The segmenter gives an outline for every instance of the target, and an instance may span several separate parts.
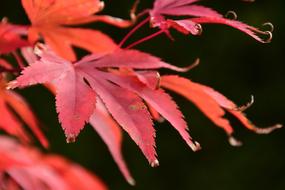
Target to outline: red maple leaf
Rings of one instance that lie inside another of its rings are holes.
[[[237,29],[249,35],[255,39],[261,42],[266,43],[271,41],[272,36],[271,31],[262,31],[256,28],[243,23],[239,21],[228,19],[214,10],[210,8],[199,5],[193,4],[200,0],[156,0],[152,9],[149,11],[151,23],[153,27],[158,27],[165,32],[170,36],[168,29],[173,28],[185,34],[197,35],[201,33],[202,29],[200,24],[208,23],[221,24],[227,25]],[[167,19],[166,16],[187,16],[190,18],[176,19]],[[258,34],[266,35],[270,37],[264,40],[259,37]],[[236,17],[235,13],[231,11],[232,14]]]
[[[155,70],[161,68],[165,68],[182,72],[187,70],[192,67],[184,68],[179,68],[163,62],[158,58],[136,50],[129,50],[117,49],[110,53],[94,54],[85,57],[76,63],[72,63],[58,56],[43,45],[39,45],[35,50],[40,59],[23,70],[22,75],[9,85],[11,87],[22,87],[42,83],[47,83],[52,84],[55,88],[57,112],[68,142],[75,141],[76,137],[83,128],[85,124],[89,122],[99,134],[107,145],[114,159],[118,165],[121,171],[130,184],[134,183],[121,154],[121,138],[119,125],[127,132],[140,148],[152,166],[156,166],[159,164],[156,158],[155,143],[154,139],[155,135],[151,115],[155,116],[154,119],[162,117],[169,121],[191,148],[195,151],[201,148],[197,142],[193,142],[187,131],[187,125],[175,102],[160,87],[175,91],[192,101],[217,125],[225,130],[229,136],[229,140],[232,145],[240,145],[232,136],[233,130],[228,120],[222,117],[225,115],[224,109],[228,111],[240,120],[247,128],[261,134],[268,133],[276,129],[281,127],[281,125],[277,125],[267,128],[258,128],[251,124],[249,120],[242,114],[242,110],[229,100],[219,93],[213,90],[212,88],[195,83],[187,79],[175,76],[167,76],[159,77],[159,75]]]
[[[179,68],[166,63],[154,56],[135,50],[128,50],[133,46],[164,32],[170,36],[169,28],[173,28],[185,34],[199,35],[202,29],[200,24],[207,23],[225,24],[238,29],[261,42],[269,42],[272,36],[271,31],[264,32],[235,20],[231,20],[211,9],[203,6],[192,4],[200,0],[156,0],[153,9],[149,11],[150,17],[133,29],[119,44],[120,48],[131,34],[150,19],[152,27],[159,27],[160,31],[128,46],[126,50],[119,49],[112,39],[98,31],[80,28],[74,28],[73,26],[97,21],[101,21],[123,27],[128,26],[133,23],[104,15],[93,15],[103,9],[103,3],[99,0],[21,0],[31,22],[28,32],[28,40],[33,43],[42,39],[52,50],[41,45],[36,47],[36,53],[39,58],[28,53],[27,49],[22,51],[24,56],[30,64],[15,81],[9,84],[10,88],[30,86],[36,84],[47,84],[52,87],[56,100],[56,108],[59,120],[63,128],[68,142],[73,142],[84,127],[86,123],[90,123],[107,145],[114,159],[127,181],[131,184],[135,183],[124,161],[121,150],[121,126],[139,147],[153,168],[159,165],[155,148],[155,132],[152,119],[160,120],[164,118],[172,125],[191,148],[195,151],[200,149],[199,143],[193,141],[188,132],[188,128],[182,114],[173,100],[162,88],[174,91],[184,96],[195,104],[211,120],[218,126],[225,130],[232,145],[240,145],[232,136],[233,129],[228,120],[224,118],[225,110],[234,115],[247,128],[261,134],[268,133],[282,126],[278,125],[267,128],[257,128],[248,120],[242,112],[247,106],[240,108],[221,94],[211,88],[177,76],[166,76],[160,77],[156,69],[165,68],[181,72],[186,71],[190,68]],[[19,150],[15,155],[0,147],[0,152],[3,151],[3,156],[0,160],[0,171],[6,172],[9,176],[8,181],[0,175],[0,181],[12,187],[31,188],[41,189],[47,186],[53,189],[64,189],[70,186],[76,189],[95,188],[97,183],[92,180],[80,183],[74,180],[76,176],[90,178],[89,174],[59,157],[45,157],[36,151],[24,149],[24,153],[33,157],[16,158],[23,153]],[[37,127],[36,120],[26,103],[15,92],[4,89],[6,82],[2,81],[0,92],[0,112],[4,114],[5,119],[0,121],[0,126],[9,133],[16,135],[25,140],[29,139],[26,133],[19,125],[19,121],[13,114],[10,108],[31,128],[45,146],[45,139]],[[27,27],[9,25],[2,23],[0,27],[0,53],[8,53],[29,44],[19,36],[27,33]],[[71,46],[76,46],[96,53],[85,57],[76,63],[71,63],[77,58]],[[0,59],[0,66],[8,71],[14,69],[6,62]],[[188,16],[188,19],[168,19],[167,16]],[[269,40],[262,40],[257,34],[269,35]],[[10,147],[15,145],[9,143],[4,140],[5,146]],[[45,167],[52,167],[52,172]],[[99,184],[99,189],[105,187]],[[37,164],[31,167],[32,162]]]
[[[38,127],[39,123],[32,111],[30,107],[22,97],[16,93],[12,91],[6,89],[6,82],[2,76],[0,76],[0,111],[1,115],[0,124],[0,128],[9,134],[14,135],[18,137],[25,142],[30,142],[31,138],[23,127],[23,122],[29,127],[39,140],[43,146],[48,147],[48,142],[44,135]]]
[[[0,114],[1,112],[0,128],[6,132],[10,134],[18,137],[25,142],[30,142],[31,138],[23,127],[24,122],[33,132],[40,141],[43,146],[48,147],[48,141],[42,133],[38,126],[39,123],[29,106],[23,98],[15,92],[6,90],[6,86],[7,82],[4,72],[9,72],[13,73],[17,71],[13,66],[4,59],[0,59]],[[27,41],[21,38],[21,35],[26,35],[26,27],[24,26],[13,25],[8,23],[4,20],[0,24],[0,54],[6,54],[11,53],[17,60],[19,65],[23,67],[22,62],[19,57],[15,51],[19,48],[22,48],[30,45]]]
[[[91,52],[108,52],[114,50],[116,45],[111,38],[99,31],[90,29],[77,28],[71,27],[73,26],[98,21],[106,22],[121,27],[126,27],[132,24],[132,22],[104,15],[94,15],[92,14],[97,13],[103,9],[104,3],[99,0],[70,0],[66,1],[58,0],[22,0],[22,4],[31,22],[32,23],[28,33],[29,41],[33,42],[37,41],[41,36],[49,46],[60,55],[68,60],[75,61],[76,57],[74,52],[71,46],[76,46],[87,50]]]
[[[122,133],[120,128],[118,124],[117,123],[108,112],[100,99],[97,99],[96,108],[91,116],[89,121],[92,126],[94,129],[99,135],[108,147],[109,150],[112,155],[114,160],[120,169],[124,177],[125,177],[129,184],[133,185],[136,183],[135,182],[130,173],[124,160],[121,149],[122,141]]]
[[[13,25],[8,23],[4,20],[5,21],[0,22],[0,54],[6,54],[14,51],[19,48],[30,45],[27,41],[21,38],[21,35],[25,35],[26,31],[27,28],[25,26]]]
[[[8,23],[6,18],[3,18],[1,23],[0,24],[0,55],[5,54],[11,54],[15,59],[20,68],[24,67],[22,60],[18,54],[17,54],[16,50],[20,48],[29,47],[30,43],[26,40],[22,38],[27,35],[27,26],[15,25]],[[17,68],[13,68],[10,63],[9,63],[3,59],[0,59],[0,71],[1,73],[6,71],[12,73],[17,72],[20,70]]]
[[[50,83],[56,88],[56,108],[59,115],[59,119],[67,137],[67,142],[74,141],[76,137],[85,124],[90,121],[106,143],[123,173],[129,182],[133,181],[127,171],[120,154],[120,138],[114,130],[116,127],[115,121],[128,133],[140,148],[153,167],[159,164],[156,158],[154,135],[155,137],[155,133],[151,117],[142,99],[157,110],[160,114],[174,126],[190,147],[194,150],[199,149],[199,144],[193,143],[189,135],[186,130],[187,126],[186,122],[182,119],[183,115],[177,108],[176,104],[171,100],[170,96],[161,90],[151,88],[131,72],[123,68],[138,69],[149,69],[166,68],[178,71],[185,71],[189,68],[180,68],[170,65],[151,55],[134,50],[122,50],[118,49],[111,53],[105,54],[96,54],[85,57],[80,61],[74,64],[57,56],[51,51],[47,49],[39,49],[46,48],[42,46],[35,51],[41,58],[41,59],[24,69],[21,76],[11,83],[9,87],[21,87],[41,83]],[[101,102],[108,111],[104,111],[95,105]],[[102,125],[109,126],[110,129],[102,129]],[[137,75],[143,75],[143,73],[138,72]],[[113,116],[114,122],[109,115]],[[146,80],[149,75],[145,75]]]
[[[26,189],[49,190],[59,189],[62,190],[94,189],[99,190],[107,190],[106,186],[94,175],[80,166],[60,156],[43,154],[37,150],[31,147],[22,145],[15,140],[4,136],[0,136],[0,151],[1,155],[0,160],[0,189]]]
[[[265,128],[259,128],[253,125],[246,117],[242,112],[249,107],[253,102],[241,107],[237,107],[234,103],[218,92],[211,88],[207,86],[192,82],[188,79],[178,76],[170,75],[161,77],[161,85],[162,87],[173,91],[183,96],[194,103],[210,120],[218,126],[225,130],[229,138],[230,143],[235,146],[240,145],[240,142],[234,139],[232,135],[234,131],[229,121],[224,118],[225,110],[232,114],[234,116],[247,128],[259,134],[268,134],[274,130],[283,127],[279,124],[275,125],[271,127]]]

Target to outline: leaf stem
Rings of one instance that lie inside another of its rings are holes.
[[[159,31],[152,34],[137,41],[133,43],[126,47],[126,49],[129,49],[137,45],[153,38],[165,32],[163,30],[159,30]]]
[[[137,30],[147,23],[150,19],[150,17],[148,17],[145,19],[137,25],[123,38],[119,44],[119,47],[122,47],[123,44],[124,46],[124,44]]]

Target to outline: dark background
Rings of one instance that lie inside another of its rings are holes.
[[[53,97],[45,88],[37,86],[22,90],[21,93],[27,98],[45,127],[46,133],[51,143],[51,148],[48,152],[61,154],[79,163],[93,171],[104,180],[111,190],[135,190],[158,189],[164,190],[179,189],[216,189],[223,190],[268,189],[281,190],[285,189],[285,138],[285,130],[281,129],[269,135],[257,135],[243,128],[241,124],[231,117],[232,123],[236,130],[235,135],[245,143],[241,148],[231,147],[227,142],[226,134],[211,122],[191,103],[177,95],[173,95],[184,114],[190,127],[191,135],[200,142],[203,148],[200,152],[194,153],[190,150],[177,133],[167,122],[162,124],[156,122],[157,138],[157,150],[160,162],[160,167],[152,169],[136,146],[125,133],[123,149],[126,161],[137,183],[135,187],[129,186],[124,180],[103,142],[97,134],[88,126],[83,130],[75,144],[66,144],[63,131],[58,123]],[[284,123],[285,97],[284,83],[285,57],[284,49],[285,35],[285,4],[283,0],[265,1],[258,0],[254,3],[248,3],[237,0],[224,1],[220,0],[210,0],[202,3],[224,13],[232,9],[239,15],[238,19],[254,26],[261,27],[262,23],[269,21],[273,23],[275,27],[273,41],[269,44],[262,44],[234,29],[219,25],[206,25],[201,37],[185,36],[172,31],[177,42],[171,42],[164,35],[136,47],[161,57],[166,61],[181,66],[189,65],[198,56],[201,60],[201,65],[188,73],[182,75],[193,80],[213,87],[240,105],[246,103],[250,98],[251,93],[255,96],[255,104],[245,112],[251,120],[259,126],[265,126],[277,123]],[[1,1],[0,10],[0,17],[7,16],[11,22],[19,24],[29,24],[28,20],[22,8],[19,0]],[[123,18],[128,18],[128,12],[134,0],[106,0],[104,13]],[[112,37],[118,42],[130,29],[122,30],[114,27],[96,23],[89,26],[101,29]],[[131,38],[129,42],[153,32],[146,27]],[[152,1],[142,1],[140,9],[151,7]]]

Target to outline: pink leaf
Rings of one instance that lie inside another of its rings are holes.
[[[158,162],[156,158],[155,143],[154,139],[155,135],[155,132],[152,126],[152,122],[149,114],[144,104],[139,97],[132,93],[124,90],[114,85],[103,80],[100,80],[93,77],[97,75],[97,73],[93,71],[88,69],[82,68],[87,75],[85,76],[94,90],[95,90],[102,100],[111,114],[124,130],[126,130],[131,137],[141,149],[151,165],[157,165]]]
[[[71,63],[55,55],[51,50],[47,49],[42,51],[39,47],[34,50],[43,58],[22,70],[22,75],[18,77],[16,81],[12,82],[9,87],[11,88],[18,87],[23,87],[36,84],[43,83],[52,82],[57,79],[60,78],[64,77],[65,74],[70,68]]]
[[[222,107],[226,109],[239,120],[240,120],[243,125],[250,130],[251,130],[259,134],[267,134],[277,129],[282,128],[282,125],[278,124],[275,125],[270,127],[264,128],[259,128],[252,124],[250,120],[248,120],[244,114],[236,108],[238,108],[232,101],[228,99],[224,96],[218,92],[211,88],[203,85],[201,85],[201,88],[208,94]]]
[[[94,67],[92,68],[98,67],[96,68],[109,67],[116,67],[118,68],[123,67],[137,69],[148,69],[165,68],[181,72],[185,72],[189,70],[189,67],[181,68],[171,65],[162,61],[157,57],[151,55],[137,50],[126,50],[118,49],[113,52],[109,54],[99,56],[96,54],[83,58],[83,60],[77,63],[78,65],[82,64],[86,64],[86,62],[88,62]]]
[[[38,58],[35,54],[32,47],[28,47],[24,48],[21,48],[21,54],[24,58],[28,64],[29,65],[33,64],[34,63],[38,60]]]
[[[82,76],[78,75],[77,72],[71,63],[65,60],[58,57],[53,53],[49,50],[42,50],[38,49],[38,53],[41,57],[41,59],[35,63],[25,68],[20,77],[18,77],[16,81],[11,83],[10,87],[22,87],[30,85],[49,82],[54,84],[56,91],[56,107],[59,114],[59,119],[65,132],[67,137],[67,141],[74,141],[76,137],[85,124],[89,119],[95,108],[96,97],[95,92],[93,92],[85,82]]]
[[[271,33],[267,32],[263,32],[253,27],[238,21],[234,20],[227,19],[220,17],[202,17],[200,18],[196,18],[190,19],[194,22],[201,24],[207,23],[210,24],[222,24],[230,26],[239,30],[243,32],[257,40],[264,43],[269,42],[268,40],[271,40],[271,36],[269,36],[270,38],[265,40],[261,39],[257,34],[269,35]]]
[[[130,184],[134,186],[135,182],[128,170],[128,169],[122,155],[121,145],[122,143],[122,137],[121,130],[118,125],[109,114],[107,110],[105,109],[103,104],[101,101],[97,101],[96,108],[96,109],[93,114],[90,118],[90,123],[100,136],[106,144],[108,147],[114,159],[121,171],[124,176],[129,183]]]
[[[200,0],[156,0],[154,4],[154,9],[157,10],[161,10],[166,9],[170,7],[171,8],[172,6],[172,8],[188,5],[196,2]]]
[[[22,97],[15,93],[11,91],[7,91],[5,98],[6,101],[12,108],[20,117],[30,128],[39,140],[44,147],[48,147],[48,142],[46,138],[39,127],[39,123],[28,104],[26,102]]]
[[[59,119],[65,132],[67,138],[67,142],[74,142],[76,137],[84,126],[86,122],[87,123],[95,108],[96,96],[95,92],[91,90],[91,88],[85,83],[83,79],[80,75],[76,74],[74,70],[71,70],[65,77],[58,81],[55,85],[57,95],[56,96],[56,108],[59,115]]]
[[[164,120],[164,118],[160,115],[158,111],[149,104],[147,104],[148,106],[149,111],[152,116],[153,120],[155,120],[159,122],[163,122]]]
[[[202,30],[199,25],[196,24],[198,23],[192,22],[192,21],[188,19],[180,20],[176,20],[176,21],[168,19],[167,22],[166,20],[168,26],[166,27],[171,27],[182,33],[186,35],[189,34],[196,35],[200,35]]]
[[[232,136],[233,129],[228,120],[224,118],[225,112],[223,108],[228,111],[241,121],[244,126],[251,130],[261,134],[266,134],[271,132],[276,129],[281,128],[281,125],[277,125],[267,128],[258,128],[251,124],[251,123],[245,116],[237,107],[234,103],[218,92],[209,87],[193,82],[188,79],[176,76],[170,76],[163,76],[161,82],[161,86],[167,89],[174,91],[179,94],[185,97],[194,103],[208,118],[218,126],[222,128],[226,131],[229,136],[229,140],[233,145],[237,145]]]
[[[163,91],[158,89],[160,77],[157,72],[153,71],[154,68],[167,68],[182,71],[187,69],[174,67],[163,62],[158,58],[145,53],[133,50],[117,50],[109,53],[95,54],[86,57],[74,64],[55,55],[52,51],[41,45],[36,48],[36,52],[40,59],[26,68],[16,80],[10,84],[10,87],[22,87],[40,83],[52,83],[56,90],[56,106],[59,113],[59,119],[65,131],[69,141],[73,141],[76,136],[84,126],[85,122],[90,121],[108,146],[111,153],[125,177],[130,183],[134,183],[123,160],[120,150],[120,138],[115,136],[112,132],[108,132],[106,126],[103,130],[101,125],[111,125],[109,130],[113,129],[116,125],[115,121],[125,130],[140,148],[152,166],[156,166],[159,164],[156,158],[155,143],[155,132],[149,111],[143,100],[152,108],[152,114],[160,117],[159,114],[171,123],[190,147],[195,151],[200,148],[198,142],[193,142],[187,131],[187,125],[183,119],[183,116],[170,96]],[[115,122],[110,117],[102,114],[99,107],[95,109],[96,97],[95,93],[98,95],[97,99],[102,101]],[[145,71],[136,71],[132,69],[150,69]],[[194,67],[191,65],[188,69]]]
[[[143,83],[151,89],[155,90],[159,88],[160,86],[160,74],[156,71],[136,71],[138,72],[134,72],[134,73],[142,83]]]
[[[233,133],[233,129],[230,124],[229,121],[223,118],[225,112],[216,101],[212,99],[213,98],[206,93],[205,93],[201,86],[196,83],[193,82],[188,79],[177,76],[173,76],[169,75],[171,76],[163,76],[161,80],[161,86],[164,88],[174,91],[179,94],[185,97],[194,103],[208,118],[218,126],[222,128],[226,131],[229,136]]]
[[[165,7],[162,9],[158,9],[157,11],[154,7],[154,9],[155,14],[172,15],[177,16],[187,16],[204,17],[208,16],[219,17],[223,17],[223,16],[214,10],[213,10],[210,8],[202,6],[196,5],[183,5],[179,6],[175,6]]]
[[[23,120],[36,136],[39,140],[43,146],[48,147],[48,142],[44,135],[41,131],[39,127],[39,123],[36,118],[31,109],[24,99],[14,92],[4,89],[6,84],[5,80],[0,78],[0,114],[1,112],[0,128],[1,128],[8,133],[14,135],[18,137],[25,142],[30,142],[31,138],[28,134],[24,128],[22,123],[19,121]]]
[[[97,190],[107,190],[106,186],[95,176],[80,166],[67,160],[62,157],[55,155],[50,155],[44,154],[33,148],[23,145],[8,137],[0,136],[0,151],[1,155],[0,162],[0,179],[1,187],[5,187],[13,182],[13,187],[17,189],[34,190],[34,189],[41,190],[52,190],[56,189],[65,190],[79,189],[90,190],[96,189]],[[2,179],[2,177],[5,173],[6,177]]]
[[[138,94],[142,98],[156,110],[167,120],[168,120],[179,133],[181,136],[191,148],[194,152],[200,149],[200,145],[196,142],[192,142],[192,138],[190,136],[187,131],[188,129],[187,125],[183,118],[183,114],[179,110],[176,104],[169,95],[160,89],[156,90],[152,90],[139,81],[136,77],[128,76],[118,76],[100,72],[102,73],[97,72],[97,74],[104,78],[104,77],[109,80],[121,86],[122,87],[134,92]]]
[[[95,175],[79,165],[57,155],[48,155],[44,157],[44,163],[51,167],[54,170],[60,175],[60,178],[64,180],[69,189],[70,189],[79,190],[77,189],[92,190],[94,189],[99,190],[107,190],[107,188],[103,182],[96,176]]]
[[[0,111],[1,115],[0,124],[0,128],[6,132],[12,135],[14,135],[18,137],[25,142],[29,142],[30,140],[29,136],[27,135],[25,131],[22,127],[22,125],[15,115],[12,114],[11,110],[9,110],[9,108],[2,97],[0,99]]]
[[[168,33],[168,28],[173,28],[184,34],[191,34],[195,35],[199,34],[202,30],[199,24],[210,23],[220,24],[224,24],[230,26],[239,30],[243,32],[257,40],[263,43],[269,43],[272,37],[272,31],[262,31],[258,29],[238,21],[223,18],[223,16],[214,10],[210,8],[198,5],[193,5],[193,3],[198,2],[195,0],[176,0],[178,1],[170,0],[163,1],[159,0],[156,0],[153,8],[150,12],[151,24],[154,27],[158,27],[162,30]],[[187,16],[191,17],[188,20],[184,19],[183,20],[179,19],[165,19],[165,16]],[[268,36],[268,39],[263,39],[258,36],[258,34]],[[194,26],[199,27],[196,31]]]

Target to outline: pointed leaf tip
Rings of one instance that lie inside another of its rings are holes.
[[[187,72],[193,69],[199,65],[200,63],[200,58],[196,58],[196,60],[191,64],[185,67],[176,67],[174,66],[168,68],[171,69],[172,69],[178,72]]]
[[[240,106],[235,106],[237,107],[230,108],[231,110],[236,111],[243,112],[252,106],[254,102],[254,97],[255,96],[251,95],[251,100],[245,104]]]
[[[98,12],[102,11],[104,9],[105,5],[104,1],[100,1],[99,6],[99,11]]]
[[[151,167],[158,167],[159,165],[159,161],[157,159],[152,162],[151,163]]]
[[[77,135],[73,134],[66,134],[66,142],[69,143],[74,143],[76,140]]]
[[[258,134],[268,134],[274,131],[283,127],[283,125],[279,124],[275,124],[277,125],[269,126],[271,127],[261,128],[255,127],[253,128],[254,132],[256,132]]]
[[[9,82],[6,87],[7,90],[11,90],[14,89],[18,86],[18,82],[15,80],[10,82]]]
[[[238,140],[232,136],[229,136],[228,141],[231,146],[238,147],[242,146],[242,142]]]
[[[160,123],[166,122],[164,121],[167,120],[163,117],[161,116],[155,120]]]
[[[200,64],[200,58],[196,58],[196,60],[188,67],[189,69],[190,70],[196,67]]]
[[[132,178],[128,178],[127,181],[131,186],[135,186],[136,184],[135,180]]]
[[[193,151],[196,152],[202,149],[200,144],[196,141],[192,141],[188,142],[188,144]]]

